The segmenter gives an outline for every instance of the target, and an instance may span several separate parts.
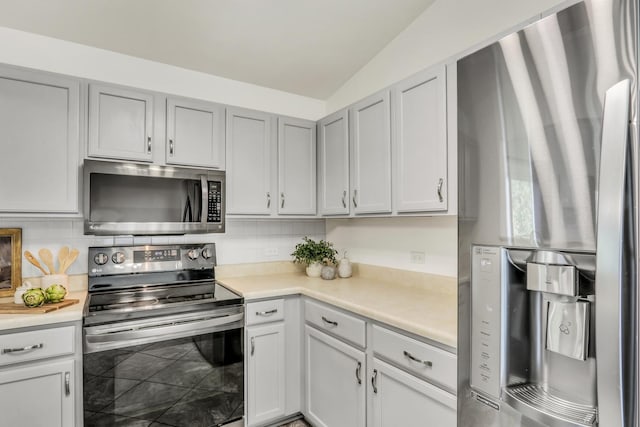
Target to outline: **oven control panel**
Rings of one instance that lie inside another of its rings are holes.
[[[90,247],[88,257],[88,268],[89,276],[100,276],[104,275],[167,271],[213,269],[216,263],[214,243],[201,244],[157,245],[131,246],[97,247]]]

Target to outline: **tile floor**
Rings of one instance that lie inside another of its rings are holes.
[[[297,420],[290,423],[279,426],[280,427],[310,427],[309,423],[308,425],[304,420]]]

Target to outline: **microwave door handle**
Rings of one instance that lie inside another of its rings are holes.
[[[200,222],[205,223],[207,222],[207,218],[208,196],[208,181],[206,176],[203,175],[200,177],[201,183],[200,210]]]
[[[625,407],[629,396],[624,396],[625,391],[624,352],[622,330],[625,312],[623,308],[624,265],[623,260],[625,253],[625,221],[624,208],[626,203],[625,180],[630,162],[627,158],[629,122],[630,84],[629,80],[624,80],[608,89],[605,96],[603,116],[600,167],[598,182],[596,253],[596,274],[595,283],[596,301],[596,333],[597,374],[598,406],[599,424],[605,426],[625,426],[629,420],[624,420],[629,409]]]
[[[193,217],[192,222],[201,222],[201,198],[200,193],[201,195],[201,182],[195,182],[193,188],[194,186],[193,195]]]
[[[192,220],[192,211],[191,202],[189,194],[189,191],[187,191],[187,196],[183,212],[182,222],[191,222]]]

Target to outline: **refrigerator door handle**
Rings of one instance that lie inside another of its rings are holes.
[[[630,92],[630,80],[623,80],[607,90],[604,103],[597,211],[596,272],[595,284],[596,292],[596,326],[595,330],[596,338],[598,406],[599,426],[627,426],[625,420],[622,348],[623,341],[622,332],[623,313],[622,306],[622,287],[624,283],[623,258],[625,190],[625,177],[628,166],[627,152],[628,146]]]

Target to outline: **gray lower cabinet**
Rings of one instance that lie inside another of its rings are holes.
[[[0,334],[0,411],[3,425],[12,426],[73,427],[82,425],[82,395],[81,391],[82,363],[82,355],[80,343],[80,322],[76,323],[38,329],[29,328],[10,330]]]
[[[337,308],[306,298],[304,305],[305,330],[304,334],[305,416],[315,427],[390,427],[415,425],[439,427],[456,427],[456,378],[457,362],[455,354]]]
[[[69,213],[78,212],[78,188],[80,101],[80,80],[46,73],[1,66],[0,72],[0,145],[4,151],[0,158],[0,212]]]
[[[268,300],[247,303],[246,311],[245,356],[246,378],[246,426],[250,427],[271,425],[280,420],[300,412],[300,396],[301,392],[300,369],[301,364],[300,349],[300,330],[299,297]]]
[[[371,388],[370,399],[372,410],[372,419],[369,425],[373,427],[390,427],[415,425],[439,427],[456,427],[456,396],[445,391],[427,382],[405,372],[379,359],[374,358],[371,373]]]
[[[308,325],[305,328],[305,353],[306,409],[305,416],[315,427],[366,427],[366,388],[364,377],[366,370],[364,352]]]

